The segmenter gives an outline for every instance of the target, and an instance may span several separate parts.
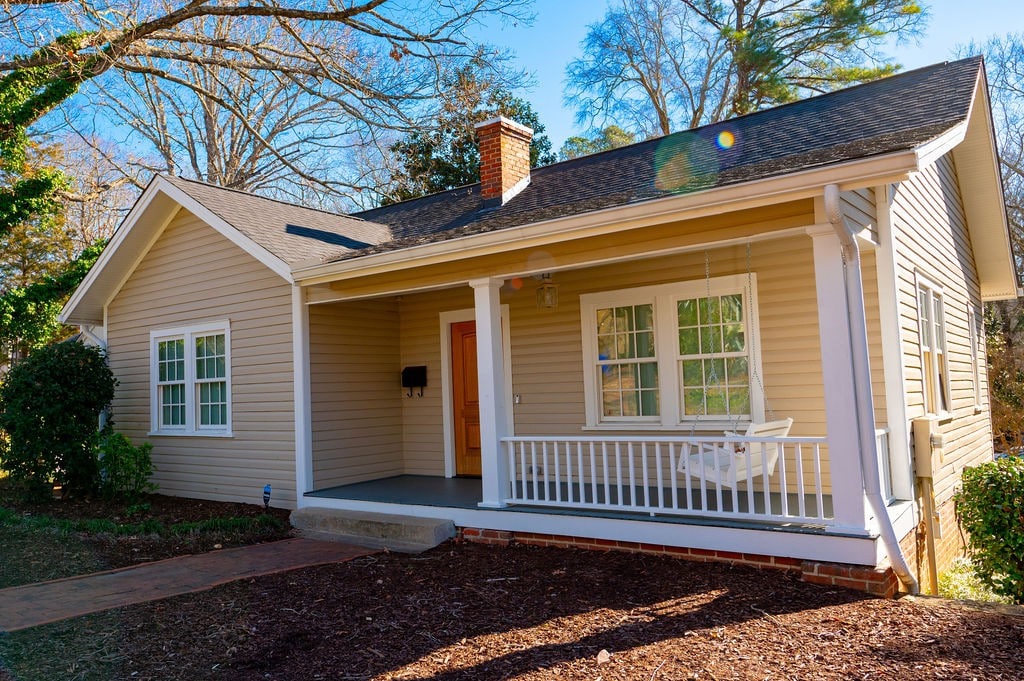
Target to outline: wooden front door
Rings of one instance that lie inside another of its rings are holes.
[[[475,321],[465,321],[451,324],[453,402],[454,424],[455,466],[457,475],[474,476],[481,476],[481,454],[479,405]]]

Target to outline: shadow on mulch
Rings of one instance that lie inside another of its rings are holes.
[[[495,548],[451,544],[419,557],[388,555],[290,573],[229,586],[193,598],[168,601],[122,612],[123,649],[131,653],[123,678],[248,680],[255,679],[412,679],[436,681],[471,679],[680,679],[1017,678],[1013,651],[1021,642],[1022,629],[997,616],[987,620],[962,613],[942,614],[908,603],[872,599],[853,592],[804,584],[784,574],[647,556],[524,547]]]

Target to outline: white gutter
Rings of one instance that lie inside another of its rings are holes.
[[[848,322],[852,353],[851,366],[854,377],[854,403],[857,425],[857,448],[859,452],[864,488],[868,503],[878,522],[882,540],[893,568],[899,578],[913,595],[919,592],[919,586],[900,548],[881,490],[874,422],[864,297],[859,250],[854,231],[847,224],[840,208],[840,189],[835,183],[824,186],[824,205],[826,216],[842,244],[844,259],[844,281],[846,289]]]

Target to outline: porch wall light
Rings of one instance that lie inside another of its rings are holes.
[[[543,309],[553,309],[558,307],[558,288],[556,284],[552,283],[550,273],[545,273],[541,275],[541,284],[536,288],[537,303],[537,307]]]

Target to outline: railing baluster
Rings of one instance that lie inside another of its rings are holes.
[[[751,468],[752,462],[752,455],[750,451],[751,447],[748,445],[745,451],[747,461],[746,474],[750,479],[746,486],[746,493],[748,513],[752,514],[756,514],[755,490],[754,479]],[[765,508],[765,514],[770,516],[771,512],[770,499],[768,495],[768,475],[766,467],[766,445],[762,442],[760,446],[761,482],[763,488]]]
[[[662,465],[661,448],[661,442],[655,442],[655,461],[658,496],[658,508],[664,508],[665,506]]]
[[[800,517],[806,517],[806,505],[804,473],[803,462],[803,450],[802,445],[797,443],[796,448],[797,488],[798,510]]]
[[[607,443],[602,440],[601,448],[603,472],[604,490],[605,494],[604,501],[605,504],[611,504],[610,491],[609,467],[607,447]]]
[[[790,516],[788,495],[789,489],[789,483],[786,460],[787,462],[786,449],[782,443],[777,445],[772,445],[778,447],[778,455],[777,464],[779,468],[781,514],[784,518]]]
[[[820,452],[820,444],[814,444],[814,466],[817,512],[817,518],[824,519],[823,491],[821,465]]]
[[[622,479],[621,450],[621,442],[616,441],[615,446],[616,476],[617,494],[618,505],[624,505],[624,501]]]
[[[571,442],[564,442],[565,459],[566,481],[566,488],[567,500],[569,503],[573,503],[573,478],[572,461]]]
[[[722,467],[716,463],[715,468],[715,484],[716,506],[716,511],[720,513],[724,512],[723,507],[722,480]],[[716,450],[716,458],[719,451],[724,451],[726,458],[731,457],[734,444],[722,442],[723,450]],[[734,471],[734,467],[730,466],[730,471]],[[728,446],[728,450],[725,450],[726,446]]]
[[[641,442],[641,456],[642,476],[644,503],[645,508],[649,509],[651,505],[650,500],[650,490],[648,465],[647,444],[646,442]]]
[[[753,478],[751,472],[751,461],[750,442],[744,443],[743,455],[745,462],[744,480],[748,491],[748,493],[753,485]],[[731,492],[733,512],[740,513],[739,503],[739,487],[740,481],[738,473],[734,471],[732,477],[734,478]],[[747,513],[754,514],[755,510],[752,505],[748,507]],[[737,465],[733,457],[733,466]]]
[[[627,442],[626,445],[627,461],[629,462],[630,470],[630,506],[637,506],[637,479],[633,461],[633,442]]]
[[[537,442],[531,442],[531,466],[530,468],[532,491],[530,498],[536,501],[541,501],[538,488],[538,476],[537,453]]]
[[[577,442],[577,469],[579,478],[578,501],[581,503],[585,502],[585,493],[584,478],[585,476],[583,464],[582,442]]]
[[[678,460],[676,459],[674,443],[670,441],[668,444],[668,450],[672,505],[672,509],[679,510],[678,495],[678,485],[677,476]],[[682,454],[682,445],[680,448],[680,457]]]
[[[519,480],[520,492],[520,498],[524,500],[528,500],[527,489],[528,479],[527,475],[526,450],[526,443],[522,441],[519,451],[520,476]]]

